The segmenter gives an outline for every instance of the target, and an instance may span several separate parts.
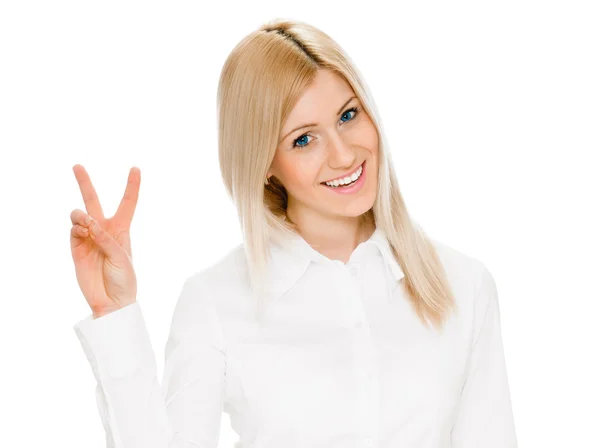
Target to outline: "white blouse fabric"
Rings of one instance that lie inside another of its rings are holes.
[[[95,320],[91,314],[73,326],[97,381],[96,401],[106,434],[107,448],[217,448],[223,411],[229,414],[232,428],[240,436],[235,448],[512,448],[517,446],[501,332],[496,281],[482,262],[434,240],[457,301],[457,309],[441,331],[424,327],[396,282],[405,275],[392,255],[386,235],[378,227],[368,240],[357,246],[347,264],[325,257],[297,235],[286,248],[271,242],[269,305],[261,326],[255,319],[254,303],[251,297],[243,248],[240,244],[216,263],[186,278],[175,307],[165,351],[163,379],[158,383],[156,360],[139,301]]]

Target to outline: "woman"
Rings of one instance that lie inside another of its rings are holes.
[[[97,402],[107,436],[107,446],[120,448],[217,447],[222,411],[228,412],[242,447],[444,447],[467,448],[516,447],[516,440],[500,330],[499,311],[495,281],[483,263],[427,237],[410,217],[402,199],[374,101],[351,59],[327,34],[305,23],[278,19],[262,26],[238,43],[223,66],[218,89],[219,145],[220,167],[227,191],[237,207],[245,241],[218,262],[186,279],[172,317],[162,383],[158,382],[155,357],[136,295],[136,279],[132,264],[129,230],[138,196],[140,171],[132,168],[124,197],[114,217],[106,219],[89,178],[81,165],[73,167],[88,211],[73,210],[71,244],[78,282],[93,313],[74,326],[97,379]]]

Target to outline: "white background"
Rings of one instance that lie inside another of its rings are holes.
[[[235,209],[227,198],[217,166],[216,87],[223,61],[237,42],[267,20],[278,17],[297,18],[321,27],[344,47],[365,76],[381,112],[402,191],[410,212],[431,236],[483,261],[495,276],[499,293],[505,350],[519,447],[599,447],[600,353],[599,171],[600,129],[600,18],[597,2],[569,1],[338,2],[281,0],[276,2],[174,2],[4,1],[0,7],[0,155],[2,309],[0,313],[2,426],[0,446],[105,447],[104,432],[95,404],[93,375],[72,326],[91,312],[77,285],[69,247],[70,212],[84,205],[71,167],[78,162],[87,168],[108,217],[115,213],[131,166],[142,168],[140,197],[132,228],[134,262],[138,278],[138,294],[162,374],[164,349],[172,311],[184,278],[215,261],[241,241]],[[219,447],[232,447],[236,439],[225,413]]]

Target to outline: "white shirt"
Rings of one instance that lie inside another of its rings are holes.
[[[238,245],[218,262],[186,279],[175,307],[166,348],[162,383],[158,382],[156,362],[139,301],[95,320],[91,314],[73,326],[97,380],[96,399],[110,448],[215,448],[218,444],[222,412],[228,412],[233,430],[240,436],[235,448],[513,448],[517,446],[501,333],[498,298],[494,279],[483,263],[434,240],[457,301],[458,311],[448,320],[442,332],[424,327],[395,281],[404,276],[382,231],[378,228],[368,240],[357,246],[347,264],[323,256],[298,235],[288,249],[271,243],[272,257],[269,267],[271,294],[262,327],[254,319],[254,303],[250,293],[243,245]]]

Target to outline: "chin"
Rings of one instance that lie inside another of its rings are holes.
[[[325,211],[325,213],[337,215],[338,216],[351,217],[353,218],[358,217],[366,213],[373,208],[375,200],[375,194],[369,194],[344,208],[338,207],[333,206]]]

